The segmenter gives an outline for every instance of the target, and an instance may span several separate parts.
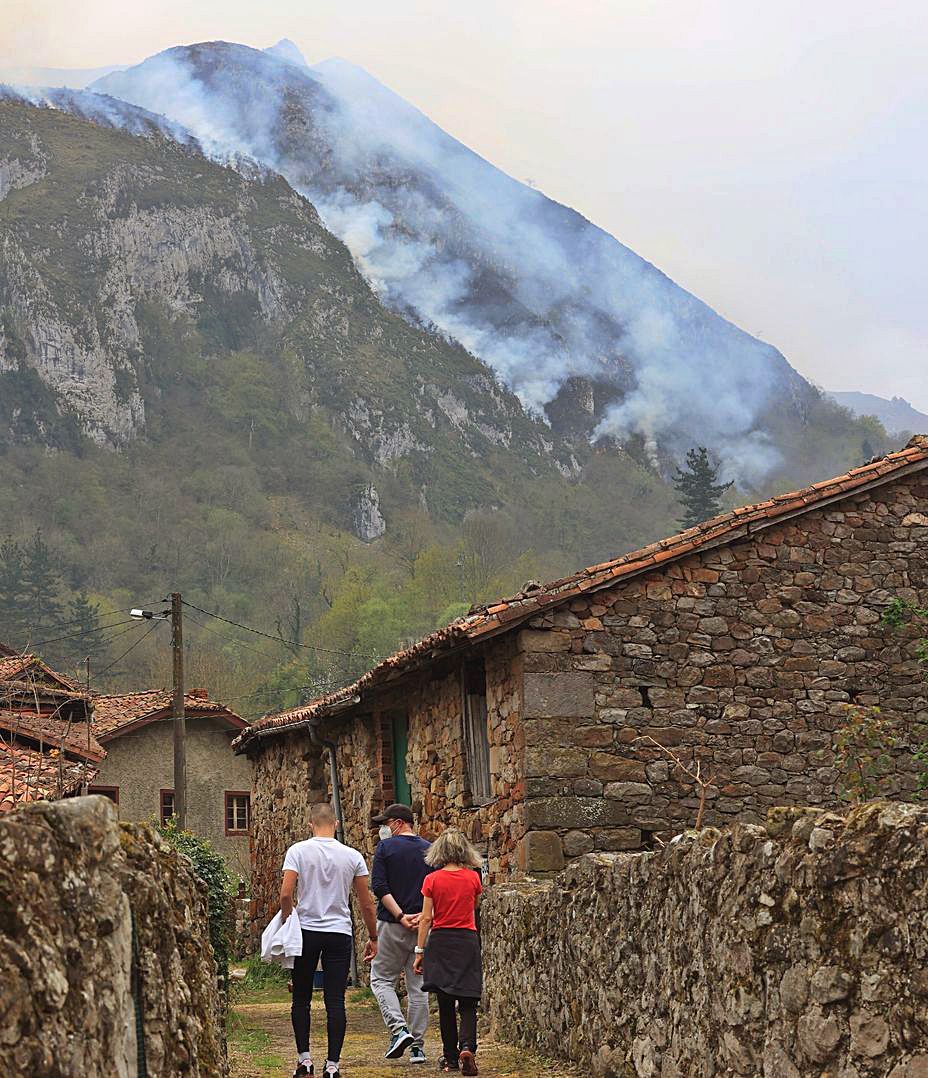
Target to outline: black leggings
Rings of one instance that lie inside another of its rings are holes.
[[[459,1050],[467,1049],[477,1052],[477,1017],[478,999],[473,997],[457,997],[436,989],[441,1034],[444,1057],[450,1061],[458,1060]],[[460,1017],[460,1031],[458,1027],[458,1012]]]
[[[298,1054],[309,1051],[310,1013],[314,974],[321,954],[323,974],[323,994],[327,1017],[328,1059],[333,1062],[339,1061],[346,1030],[345,992],[349,974],[352,937],[346,934],[302,930],[303,945],[302,955],[294,959],[291,1016]]]

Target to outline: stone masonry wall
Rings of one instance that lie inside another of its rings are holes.
[[[253,755],[252,836],[254,859],[251,914],[253,930],[253,944],[257,945],[262,930],[278,910],[283,858],[288,846],[310,836],[309,809],[313,803],[328,798],[327,763],[321,759],[319,749],[311,743],[307,731],[301,730],[286,737],[273,737],[258,742],[258,748]]]
[[[517,637],[523,660],[526,758],[526,836],[520,857],[529,872],[556,871],[567,859],[591,851],[642,848],[694,823],[697,795],[648,735],[717,779],[706,821],[760,820],[769,806],[786,803],[836,805],[838,793],[832,741],[851,704],[876,705],[905,727],[928,721],[928,690],[915,661],[915,629],[894,632],[882,626],[881,615],[894,596],[928,602],[928,473],[921,472],[791,519],[747,538],[708,550],[610,589],[583,596],[531,622]],[[888,796],[907,795],[915,786],[909,749],[900,742]]]
[[[497,885],[485,897],[482,918],[486,1002],[495,1031],[532,1047],[577,1061],[602,1078],[705,1078],[727,1076],[870,1078],[927,1078],[928,1063],[928,809],[886,802],[866,805],[844,818],[816,809],[773,809],[766,825],[738,824],[726,831],[691,832],[661,851],[639,854],[594,854],[577,859],[552,882]]]
[[[468,790],[463,733],[463,693],[461,667],[457,663],[434,677],[425,676],[405,688],[403,699],[409,719],[407,775],[423,835],[432,836],[449,826],[460,827],[479,848],[485,849],[490,875],[507,875],[515,866],[517,843],[522,834],[524,785],[523,772],[524,745],[521,724],[521,658],[510,639],[503,639],[491,644],[482,655],[486,668],[488,733],[492,790],[489,800],[477,803]]]
[[[137,1005],[140,1012],[147,1073],[152,1077],[226,1075],[224,1023],[208,934],[206,889],[187,861],[146,825],[118,824],[112,802],[101,795],[49,803],[41,801],[0,817],[0,1074],[40,1075],[44,1078],[130,1078],[138,1073]],[[133,917],[138,961],[133,962]]]

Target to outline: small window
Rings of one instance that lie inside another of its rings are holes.
[[[118,806],[119,802],[119,786],[102,786],[92,785],[88,787],[88,794],[96,794],[104,796],[110,799]]]
[[[163,827],[175,814],[175,801],[173,789],[162,789],[160,792],[160,820]]]
[[[464,716],[463,731],[469,793],[474,801],[486,801],[492,797],[488,728],[485,669],[483,662],[466,664],[463,670]]]
[[[225,792],[225,829],[227,834],[238,834],[247,833],[250,829],[250,794],[246,792]]]

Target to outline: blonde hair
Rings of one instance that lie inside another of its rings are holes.
[[[483,863],[483,858],[460,830],[453,828],[447,828],[433,842],[425,855],[425,860],[428,865],[434,868],[440,868],[448,864],[458,864],[475,868],[481,867]]]

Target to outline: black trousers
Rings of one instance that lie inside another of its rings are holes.
[[[436,994],[439,1012],[439,1021],[444,1057],[451,1061],[457,1060],[460,1050],[467,1049],[477,1052],[477,1011],[479,1000],[473,997],[456,997],[437,989]],[[460,1019],[460,1027],[458,1021],[458,1014]]]
[[[310,1007],[313,989],[313,977],[321,955],[323,974],[323,994],[327,1017],[328,1059],[333,1062],[339,1062],[346,1029],[345,993],[349,974],[352,937],[346,934],[302,930],[303,945],[302,955],[294,959],[291,1016],[298,1054],[309,1051],[310,1026]]]

